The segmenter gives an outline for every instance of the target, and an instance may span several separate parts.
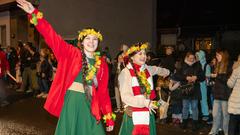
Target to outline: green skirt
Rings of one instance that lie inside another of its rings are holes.
[[[131,117],[130,117],[125,113],[124,113],[121,127],[119,133],[119,135],[130,135],[132,134],[133,126],[134,128],[133,122]],[[150,135],[154,135],[158,134],[156,132],[156,128],[154,115],[151,114],[150,117]]]
[[[68,90],[65,96],[63,108],[59,119],[55,133],[55,135],[105,135],[105,131],[101,123],[97,124],[95,119],[90,110],[90,103],[86,98],[84,93]]]

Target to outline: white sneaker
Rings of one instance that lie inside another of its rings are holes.
[[[0,107],[4,107],[10,104],[8,101],[5,100],[0,103]]]
[[[40,98],[45,94],[42,92],[35,97]]]
[[[42,98],[45,98],[43,99],[47,98],[48,94],[47,93],[43,95]]]
[[[26,93],[30,93],[34,91],[30,89],[31,90],[27,90]]]
[[[113,112],[118,113],[122,110],[118,108],[119,109],[117,109]]]
[[[21,89],[17,89],[16,92],[23,92],[25,91]]]

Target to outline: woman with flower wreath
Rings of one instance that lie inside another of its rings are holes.
[[[169,75],[169,70],[162,68],[154,66],[150,66],[146,65],[146,50],[149,44],[145,43],[138,43],[129,48],[127,52],[126,51],[126,56],[129,57],[129,61],[125,68],[121,72],[119,76],[119,87],[122,100],[125,105],[125,112],[123,118],[123,120],[119,134],[122,135],[131,135],[129,134],[137,135],[141,134],[142,135],[155,135],[156,133],[155,121],[154,116],[151,112],[154,112],[154,109],[157,109],[156,101],[153,101],[156,95],[154,90],[152,76],[157,74],[161,76],[165,77]]]
[[[47,111],[59,118],[55,134],[58,135],[100,135],[105,134],[104,128],[102,127],[101,120],[101,113],[105,114],[103,118],[106,123],[107,131],[112,131],[114,126],[114,120],[115,116],[112,112],[111,104],[108,89],[108,67],[106,63],[99,55],[96,50],[100,41],[102,41],[102,35],[94,29],[84,29],[79,32],[79,39],[78,37],[79,49],[67,43],[58,35],[56,33],[48,22],[43,18],[43,14],[32,6],[33,5],[25,0],[17,0],[18,6],[28,13],[30,21],[36,28],[44,38],[49,47],[51,48],[58,62],[58,65],[55,78],[50,89],[50,91],[44,107]]]

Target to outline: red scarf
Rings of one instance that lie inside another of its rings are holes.
[[[127,67],[132,77],[132,88],[134,96],[141,95],[142,95],[140,89],[139,83],[136,76],[133,68],[131,64],[129,63],[128,62]],[[136,64],[134,64],[135,69],[138,71],[144,71],[146,75],[148,81],[151,86],[151,91],[150,98],[151,100],[155,98],[156,96],[154,89],[152,77],[149,72],[145,67],[145,65],[141,66],[140,66]]]
[[[132,116],[134,127],[132,133],[134,135],[149,135],[150,133],[149,122],[150,124],[150,117],[149,110],[147,107],[143,108],[132,107],[133,112]],[[127,67],[132,77],[132,88],[134,96],[144,96],[141,92],[141,87],[140,89],[139,83],[137,79],[136,75],[132,66],[129,62],[127,65]],[[146,75],[148,81],[151,86],[151,90],[150,97],[151,100],[155,98],[156,97],[155,92],[153,89],[153,82],[152,77],[149,72],[145,67],[145,65],[141,66],[134,64],[135,69],[138,71],[144,71]]]

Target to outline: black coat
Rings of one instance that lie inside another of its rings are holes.
[[[32,56],[28,50],[24,49],[23,48],[20,52],[20,56],[21,68],[26,68],[31,66],[31,59],[28,59],[32,57]]]
[[[193,94],[191,95],[183,95],[183,99],[194,99],[201,100],[200,81],[201,82],[205,80],[205,76],[200,63],[198,62],[197,62],[192,65],[188,65],[188,64],[184,62],[182,65],[181,69],[177,71],[176,76],[180,81],[182,86],[183,85],[184,85],[188,83],[186,79],[187,76],[197,76],[197,79],[195,83],[194,82]]]
[[[31,56],[30,64],[31,63],[30,65],[31,69],[36,69],[38,61],[40,60],[40,54],[37,52],[36,52],[32,55]]]
[[[48,61],[49,60],[45,60],[41,63],[40,68],[40,77],[45,79],[49,79],[51,77],[52,73],[52,68]],[[45,77],[42,77],[41,74],[44,73],[45,75]]]
[[[231,90],[227,85],[228,78],[230,77],[232,70],[231,65],[233,64],[229,64],[228,68],[226,73],[218,74],[216,78],[215,79],[215,84],[213,86],[212,90],[214,99],[220,100],[224,100],[227,101],[231,93]]]
[[[161,65],[161,67],[169,69],[171,73],[173,73],[175,69],[175,65],[176,61],[175,57],[172,55],[169,55],[165,56],[161,61],[160,67]]]

